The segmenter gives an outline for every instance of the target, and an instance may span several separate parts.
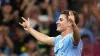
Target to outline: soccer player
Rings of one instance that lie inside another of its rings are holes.
[[[81,56],[82,48],[82,40],[81,42],[79,27],[78,29],[77,25],[79,21],[79,18],[76,12],[74,11],[73,11],[66,10],[62,11],[58,20],[56,23],[57,25],[57,31],[61,32],[61,34],[56,37],[50,37],[35,30],[30,26],[30,22],[29,17],[27,21],[26,19],[22,17],[22,19],[25,21],[21,23],[18,23],[27,31],[38,40],[45,44],[47,44],[53,46],[54,46],[54,48],[55,56]]]

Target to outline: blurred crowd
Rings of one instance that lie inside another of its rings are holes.
[[[30,18],[30,23],[33,28],[40,32],[52,37],[52,36],[56,36],[60,33],[56,31],[56,22],[58,19],[61,11],[66,10],[73,10],[77,12],[79,16],[80,20],[78,27],[80,28],[81,38],[83,41],[83,45],[82,56],[100,56],[100,0],[0,0],[0,56],[54,56],[54,53],[53,48],[54,47],[43,44],[42,43],[38,41],[22,28],[18,23],[24,21],[21,18],[21,17]],[[43,38],[42,36],[41,38]]]

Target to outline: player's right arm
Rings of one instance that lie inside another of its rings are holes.
[[[27,31],[39,41],[45,44],[47,44],[53,46],[54,46],[53,40],[55,39],[52,37],[50,37],[44,34],[37,31],[30,26],[30,25],[29,17],[27,21],[26,19],[22,17],[22,19],[25,21],[21,23],[18,23]]]

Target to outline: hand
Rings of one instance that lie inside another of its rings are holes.
[[[22,17],[22,19],[25,21],[21,23],[19,21],[19,23],[25,30],[29,30],[27,29],[31,27],[30,24],[30,22],[29,17],[27,21],[26,19]]]
[[[68,20],[71,25],[75,24],[75,18],[73,13],[71,12],[73,11],[69,11],[69,13]]]

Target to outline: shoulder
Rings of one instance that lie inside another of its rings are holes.
[[[61,38],[61,35],[59,35],[55,37],[56,39]]]
[[[60,41],[61,35],[57,35],[59,36],[54,37],[54,45],[59,39]]]
[[[74,33],[70,33],[65,37],[68,39],[72,40],[73,34]]]

